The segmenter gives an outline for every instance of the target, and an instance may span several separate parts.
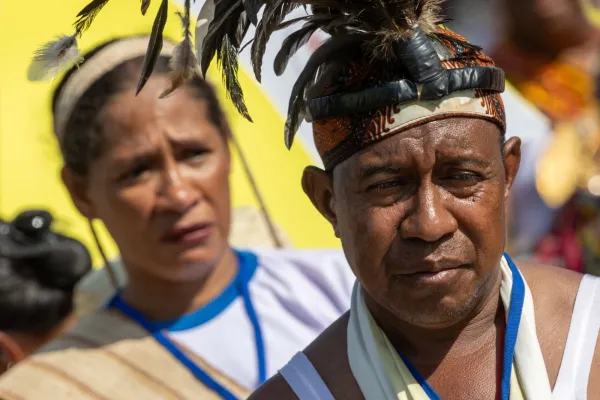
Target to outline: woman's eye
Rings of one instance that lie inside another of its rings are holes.
[[[127,171],[121,176],[119,180],[122,182],[129,182],[134,181],[138,179],[145,173],[150,169],[148,165],[140,165],[133,167]]]
[[[192,161],[199,160],[209,152],[205,149],[192,149],[186,151],[182,154],[182,158],[185,160],[190,160]]]

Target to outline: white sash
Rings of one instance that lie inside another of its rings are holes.
[[[382,330],[378,327],[366,305],[358,281],[353,290],[350,318],[348,326],[348,355],[351,369],[366,400],[429,400],[428,396],[412,375]],[[516,342],[511,381],[510,400],[524,399],[551,400],[551,389],[539,343],[536,335],[535,318],[532,295],[523,278],[525,292],[522,312]],[[502,279],[500,293],[505,309],[510,311],[511,297],[513,286],[513,273],[507,259],[503,257],[501,261]]]

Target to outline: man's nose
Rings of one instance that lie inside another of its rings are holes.
[[[446,194],[441,192],[441,189],[431,182],[422,182],[414,196],[412,206],[407,216],[402,222],[400,228],[400,234],[403,239],[418,239],[428,242],[435,242],[441,239],[445,236],[454,233],[458,228],[458,223],[452,214],[447,208],[447,203],[445,199]]]

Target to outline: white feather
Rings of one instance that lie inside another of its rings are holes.
[[[170,75],[171,81],[171,87],[160,96],[160,98],[166,97],[183,84],[191,79],[196,75],[200,75],[200,70],[191,40],[189,38],[185,38],[182,42],[175,47],[169,63],[171,71]]]
[[[54,41],[49,42],[41,46],[35,53],[32,61],[29,67],[27,76],[29,81],[40,81],[52,79],[61,73],[80,63],[82,58],[78,48],[76,37],[77,34],[70,36],[65,35],[57,37]]]

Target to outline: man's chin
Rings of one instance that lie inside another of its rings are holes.
[[[468,318],[473,312],[477,305],[476,296],[476,289],[469,295],[466,291],[461,293],[453,294],[434,292],[427,296],[416,299],[404,296],[394,301],[393,312],[397,317],[409,324],[429,329],[441,329],[453,326]]]

